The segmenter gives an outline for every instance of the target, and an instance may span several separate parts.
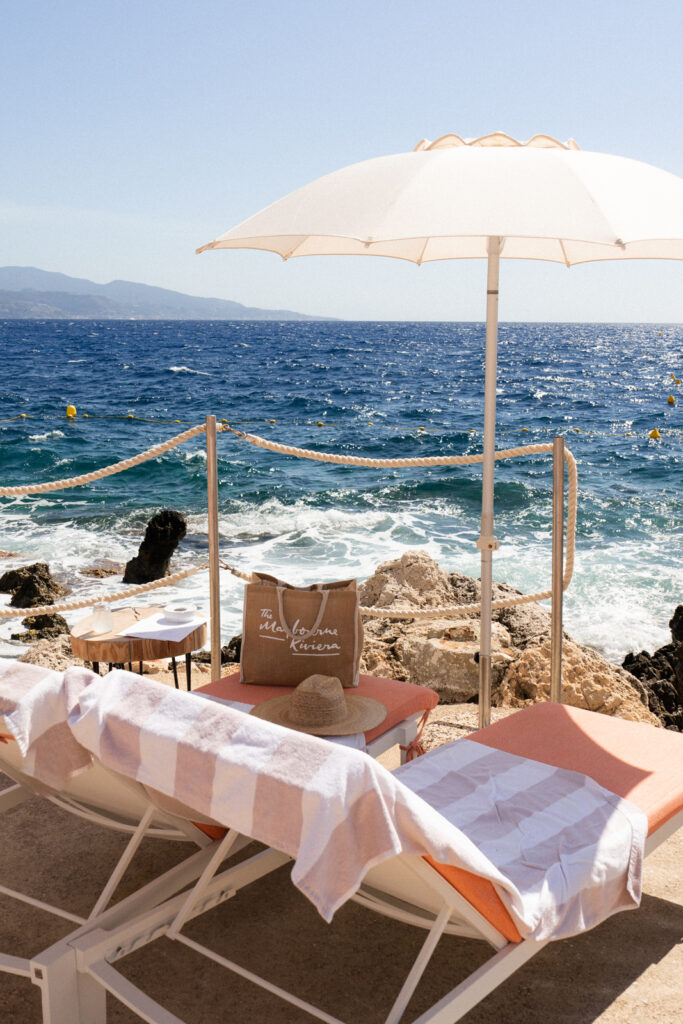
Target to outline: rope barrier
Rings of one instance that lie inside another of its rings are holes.
[[[483,454],[456,456],[436,456],[392,459],[378,459],[320,452],[282,444],[236,430],[225,421],[216,427],[221,432],[229,432],[252,445],[281,454],[322,462],[371,468],[401,468],[460,465],[471,465],[483,462]],[[206,424],[200,424],[133,457],[81,476],[39,484],[0,488],[0,496],[15,496],[42,493],[75,487],[118,473],[156,457],[206,431]],[[577,509],[578,474],[574,455],[564,446],[564,458],[568,471],[568,503],[565,570],[563,578],[563,591],[569,586],[573,574]],[[456,614],[469,615],[481,611],[481,603],[463,605],[445,605],[428,608],[399,607],[391,609],[361,607],[361,613],[369,617],[406,618],[425,618]],[[196,567],[98,599],[109,603],[125,599],[162,587],[171,585],[208,568],[207,562]],[[0,619],[22,616],[28,617],[80,609],[94,604],[91,597],[81,600],[21,609],[0,608]],[[496,460],[552,452],[552,444],[537,444],[497,451],[494,456]],[[553,591],[542,591],[535,594],[497,600],[491,604],[494,609],[534,602],[551,597]],[[221,561],[220,566],[248,583],[252,576]]]
[[[207,569],[210,564],[206,561],[200,565],[145,584],[137,585],[115,594],[88,598],[57,604],[23,608],[0,608],[0,618],[10,618],[22,616],[29,617],[66,611],[78,610],[100,602],[111,603],[122,600],[160,588],[173,585],[180,581]]]
[[[78,486],[122,472],[143,462],[157,457],[174,447],[206,431],[206,424],[200,424],[180,434],[133,457],[81,476],[38,484],[4,487],[0,487],[0,496],[5,497],[44,493]]]
[[[431,456],[407,458],[383,459],[346,455],[340,455],[299,448],[268,440],[255,435],[237,431],[223,424],[222,430],[231,432],[241,439],[253,445],[273,452],[316,461],[344,465],[352,465],[367,468],[404,468],[438,466],[469,465],[483,462],[483,454],[455,456]],[[495,452],[495,459],[503,459],[525,455],[551,453],[553,449],[550,443],[528,445]]]

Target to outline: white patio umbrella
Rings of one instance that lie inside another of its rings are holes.
[[[545,134],[521,143],[500,131],[471,141],[448,134],[431,143],[424,139],[410,152],[381,157],[343,168],[304,186],[197,250],[250,248],[274,251],[284,259],[308,255],[374,255],[399,258],[420,264],[437,260],[479,257],[488,259],[482,504],[481,533],[477,545],[481,550],[480,723],[487,723],[490,699],[492,554],[496,547],[493,503],[499,259],[542,259],[571,265],[588,261],[645,258],[683,259],[683,178],[630,159],[581,150],[572,139],[565,144]]]

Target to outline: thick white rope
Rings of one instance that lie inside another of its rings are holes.
[[[180,434],[133,457],[81,476],[43,483],[17,486],[0,487],[0,497],[8,497],[42,493],[75,487],[124,471],[143,462],[157,457],[174,447],[206,431],[205,423],[191,428]]]
[[[258,436],[233,430],[227,427],[222,427],[229,430],[248,443],[278,453],[316,461],[345,465],[351,465],[369,468],[402,468],[475,464],[483,461],[483,454],[456,456],[439,456],[387,459],[382,459],[326,453],[308,449],[304,449],[267,440]],[[502,459],[526,455],[552,452],[553,448],[551,442],[496,451],[495,459]]]
[[[96,603],[104,602],[111,603],[119,601],[163,587],[170,586],[180,581],[207,569],[210,564],[206,561],[198,566],[190,568],[148,583],[134,586],[110,595],[86,598],[58,604],[19,608],[0,608],[0,618],[29,617],[79,609],[92,606]]]

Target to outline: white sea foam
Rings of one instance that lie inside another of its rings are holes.
[[[61,430],[56,429],[42,434],[29,435],[29,440],[34,442],[47,440],[53,438],[60,438],[65,436]]]
[[[195,375],[200,375],[211,376],[208,372],[198,370],[184,366],[173,366],[169,367],[170,371],[176,373],[183,373]]]
[[[338,508],[320,507],[301,501],[286,505],[274,497],[255,507],[247,503],[220,517],[221,554],[227,562],[246,572],[260,568],[297,584],[347,577],[367,578],[380,562],[397,557],[407,549],[423,548],[447,570],[478,577],[480,568],[476,525],[458,517],[446,499],[428,503],[402,501],[393,507],[348,508],[341,493]],[[581,541],[577,553],[574,579],[564,598],[565,629],[578,641],[592,645],[617,664],[629,650],[653,650],[669,641],[668,620],[679,598],[678,568],[673,557],[663,562],[661,536],[656,540],[603,545]],[[35,561],[48,561],[53,572],[73,588],[71,598],[97,598],[123,590],[119,576],[96,580],[80,575],[78,570],[106,560],[123,563],[136,553],[141,534],[123,519],[108,528],[94,529],[69,522],[37,524],[28,516],[25,499],[6,506],[0,513],[0,549],[16,552],[20,559],[0,559],[0,570]],[[549,530],[524,539],[500,526],[498,533],[501,545],[494,558],[494,577],[529,593],[550,587],[551,548]],[[157,590],[134,600],[141,605],[164,604],[180,598],[191,602],[209,617],[208,576],[203,572],[174,586]],[[188,516],[188,537],[173,557],[173,570],[194,566],[208,557],[206,515]],[[222,643],[241,630],[242,582],[225,571],[221,576]],[[0,656],[6,653],[1,643],[19,628],[19,620],[0,620]],[[89,612],[83,609],[64,615],[71,625]],[[54,499],[37,499],[43,505]]]

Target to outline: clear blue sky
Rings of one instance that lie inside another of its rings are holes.
[[[105,282],[118,277],[258,305],[354,318],[385,319],[484,319],[485,262],[448,262],[419,268],[393,259],[311,258],[282,263],[275,255],[244,252],[194,253],[194,249],[286,193],[345,164],[412,148],[419,139],[454,131],[469,137],[500,129],[523,139],[539,131],[576,140],[581,147],[642,159],[683,176],[683,61],[683,4],[679,1],[591,0],[563,4],[542,0],[489,3],[453,0],[280,0],[276,2],[146,0],[99,2],[25,0],[4,5],[0,33],[0,86],[2,93],[0,204],[0,265],[30,265]],[[549,264],[504,262],[501,283],[501,319],[683,321],[683,262],[635,262],[565,268]]]

